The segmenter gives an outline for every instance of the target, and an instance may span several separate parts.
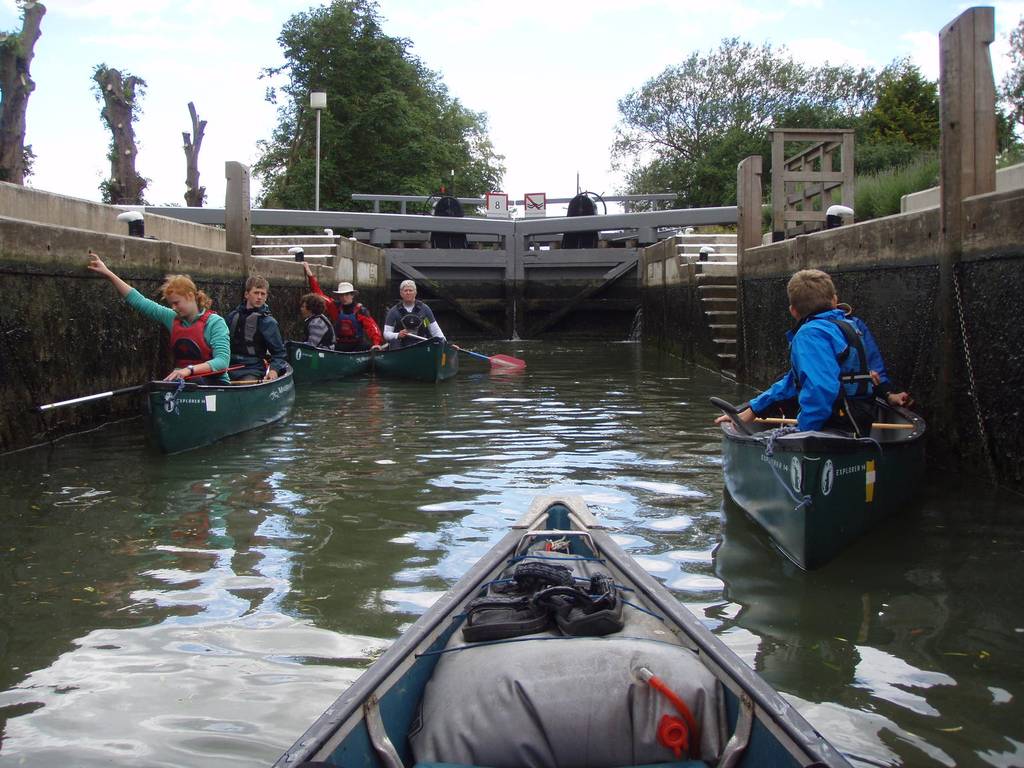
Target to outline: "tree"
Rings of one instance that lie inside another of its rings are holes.
[[[722,41],[716,51],[694,53],[679,65],[670,67],[619,101],[620,120],[612,155],[615,167],[627,169],[627,183],[631,192],[661,192],[668,188],[678,193],[677,205],[722,205],[735,201],[736,164],[749,153],[770,156],[768,130],[773,127],[847,127],[869,95],[870,72],[841,67],[806,68],[793,60],[784,49],[774,50],[768,43],[758,47],[733,37]]]
[[[46,11],[45,5],[31,0],[19,0],[22,13],[22,28],[20,32],[0,33],[0,142],[0,180],[23,185],[25,177],[31,172],[31,164],[35,157],[29,145],[25,145],[27,107],[29,98],[35,87],[29,72],[34,55],[34,46],[40,35],[41,20]]]
[[[101,64],[94,69],[96,99],[104,105],[100,115],[113,135],[108,156],[111,163],[110,179],[101,182],[100,187],[103,202],[114,204],[145,204],[143,193],[149,181],[136,173],[135,164],[137,153],[134,128],[134,123],[141,111],[140,101],[144,93],[145,81],[129,73],[124,78],[120,71]]]
[[[934,150],[938,148],[940,136],[938,86],[936,82],[927,80],[916,65],[905,58],[896,60],[882,70],[876,79],[874,104],[866,112],[863,119],[863,135],[866,140],[878,143],[887,142],[905,142],[924,149]]]
[[[262,153],[253,170],[264,179],[263,206],[311,209],[314,197],[315,147],[315,114],[307,107],[310,91],[326,91],[328,99],[321,118],[321,207],[352,210],[365,209],[365,204],[354,204],[349,197],[354,192],[433,194],[454,169],[459,194],[476,195],[498,188],[504,169],[487,135],[486,115],[469,110],[450,95],[438,76],[409,52],[410,41],[384,35],[373,0],[334,0],[328,4],[290,17],[279,37],[286,64],[264,70],[263,77],[286,76],[286,85],[268,89],[268,101],[279,103],[278,122],[271,139],[260,143]]]
[[[188,107],[192,124],[192,133],[182,132],[184,150],[186,158],[186,191],[184,196],[187,207],[202,207],[206,197],[206,188],[199,185],[198,157],[207,124],[205,120],[200,121],[193,102],[189,102]]]
[[[1009,116],[1017,129],[1024,128],[1024,18],[1023,16],[1009,36],[1010,49],[1008,55],[1011,61],[1011,66],[1001,83],[1000,94],[1009,107]]]

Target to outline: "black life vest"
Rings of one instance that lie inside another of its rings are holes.
[[[855,397],[864,397],[872,393],[873,387],[869,374],[866,351],[859,332],[852,323],[834,318],[826,318],[840,329],[848,345],[846,349],[836,357],[841,367],[848,358],[852,350],[856,351],[858,368],[854,374],[841,374],[840,379],[843,384],[854,384],[854,392],[848,392],[844,386],[843,392]]]
[[[267,348],[258,324],[263,313],[256,310],[235,309],[229,316],[229,326],[232,354],[245,355],[262,359],[266,356]],[[243,322],[239,322],[244,312],[245,317]]]
[[[416,299],[414,306],[411,310],[406,308],[402,302],[397,305],[397,309],[399,316],[399,326],[414,334],[427,336],[429,328],[430,322],[426,316],[424,304]]]
[[[304,338],[305,342],[318,347],[327,348],[333,348],[335,343],[335,330],[329,319],[322,314],[307,317],[304,322],[305,337]]]

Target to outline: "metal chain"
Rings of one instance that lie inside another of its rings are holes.
[[[960,331],[964,352],[964,356],[968,375],[969,391],[974,407],[977,419],[978,431],[991,479],[995,479],[996,475],[995,468],[991,453],[988,436],[984,423],[977,391],[963,308],[959,278],[959,263],[952,270],[953,286]]]

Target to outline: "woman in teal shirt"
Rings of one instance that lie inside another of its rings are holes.
[[[88,268],[107,278],[131,307],[150,319],[159,322],[170,331],[170,346],[174,361],[174,368],[163,380],[168,381],[207,375],[216,371],[222,372],[207,382],[201,379],[199,383],[229,383],[224,371],[229,367],[230,353],[230,340],[227,326],[223,318],[209,310],[210,298],[198,289],[187,275],[169,276],[161,287],[162,298],[170,305],[166,307],[145,297],[110,270],[96,253],[90,251]]]

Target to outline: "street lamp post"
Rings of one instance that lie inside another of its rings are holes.
[[[315,176],[315,210],[319,212],[320,188],[320,120],[321,110],[326,107],[326,92],[310,92],[310,105],[316,112],[316,153]]]

